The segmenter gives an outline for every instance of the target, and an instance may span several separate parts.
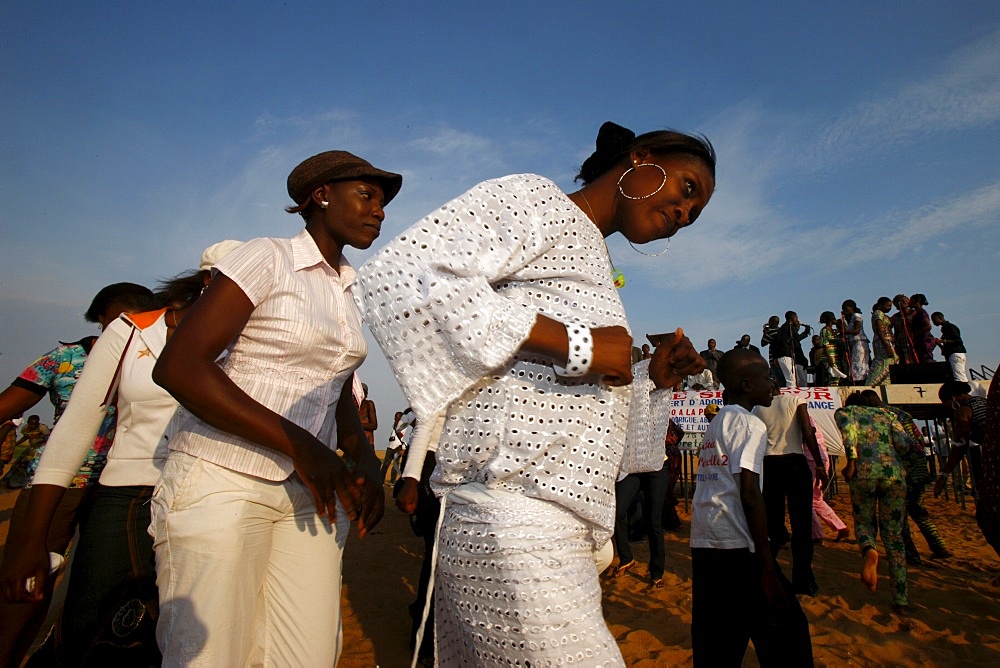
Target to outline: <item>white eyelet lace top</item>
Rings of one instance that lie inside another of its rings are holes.
[[[662,449],[669,413],[668,392],[651,405],[647,365],[636,366],[636,381],[631,388],[609,388],[593,375],[565,379],[554,372],[551,359],[518,352],[540,313],[565,323],[580,322],[590,327],[627,326],[623,305],[611,281],[611,265],[599,229],[552,181],[527,173],[484,182],[425,217],[383,248],[360,269],[354,291],[365,319],[379,343],[418,419],[432,419],[436,412],[448,408],[432,484],[440,494],[454,486],[472,482],[558,503],[592,525],[598,545],[606,541],[614,525],[614,487],[628,431],[630,438],[650,439]]]

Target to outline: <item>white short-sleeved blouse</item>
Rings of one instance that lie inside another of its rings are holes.
[[[226,255],[214,268],[238,284],[255,307],[245,327],[231,345],[222,367],[233,382],[258,402],[315,435],[332,449],[337,447],[335,412],[344,385],[364,360],[367,350],[360,316],[350,290],[356,274],[345,258],[337,271],[326,262],[308,231],[304,230],[291,239],[260,238],[249,241]],[[290,457],[209,425],[191,415],[168,445],[230,469],[269,480],[284,480],[295,470]]]

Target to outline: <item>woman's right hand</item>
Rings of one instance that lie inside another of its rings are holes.
[[[621,386],[631,384],[632,380],[631,354],[632,350],[632,337],[622,325],[590,329],[593,340],[593,357],[589,372],[602,375],[605,383],[612,386]]]
[[[419,493],[417,480],[412,478],[404,478],[398,494],[396,498],[396,504],[399,509],[408,515],[412,515],[415,512],[418,501]]]
[[[7,602],[18,603],[36,602],[43,600],[50,572],[50,562],[48,550],[42,542],[25,542],[18,545],[8,541],[6,553],[0,571],[0,588]],[[29,578],[34,578],[34,587],[29,591],[26,586]]]
[[[332,450],[317,441],[308,441],[296,447],[293,463],[297,473],[313,495],[315,506],[318,514],[332,523],[336,520],[336,502],[339,498],[351,521],[357,520],[362,507],[362,490],[350,474],[342,458]]]

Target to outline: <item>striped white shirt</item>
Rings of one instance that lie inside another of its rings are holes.
[[[249,241],[228,254],[214,268],[238,284],[255,308],[243,330],[229,347],[223,368],[232,381],[258,402],[315,435],[332,449],[337,447],[335,411],[343,387],[364,360],[367,350],[363,335],[361,319],[350,290],[357,273],[344,258],[338,272],[326,262],[311,236],[304,230],[291,239],[260,238]],[[213,427],[191,415],[168,446],[235,471],[274,481],[286,479],[294,470],[291,457]]]

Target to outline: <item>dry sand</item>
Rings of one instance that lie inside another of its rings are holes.
[[[963,511],[955,502],[927,498],[929,510],[956,556],[950,560],[932,562],[922,537],[914,533],[926,565],[909,570],[911,617],[905,619],[891,614],[891,597],[884,560],[879,567],[879,591],[872,595],[859,580],[861,561],[856,544],[827,542],[815,550],[814,567],[821,590],[817,596],[799,598],[810,620],[816,666],[1000,666],[1000,590],[987,584],[1000,562],[981,536],[973,519],[972,506]],[[407,605],[412,601],[423,550],[423,541],[412,534],[406,518],[390,504],[382,522],[365,540],[350,536],[344,563],[343,610],[345,640],[341,668],[395,668],[409,665]],[[688,547],[688,516],[680,509],[684,526],[678,533],[667,533],[666,588],[649,589],[644,565],[619,580],[603,580],[605,615],[629,666],[644,667],[690,665],[691,655],[689,632],[691,559]],[[0,494],[0,539],[5,541],[9,514],[16,492],[4,490]],[[842,486],[830,505],[853,528],[846,488]],[[639,564],[646,564],[649,554],[643,542],[633,545]],[[751,649],[743,665],[758,665]],[[787,549],[780,556],[787,570]]]

